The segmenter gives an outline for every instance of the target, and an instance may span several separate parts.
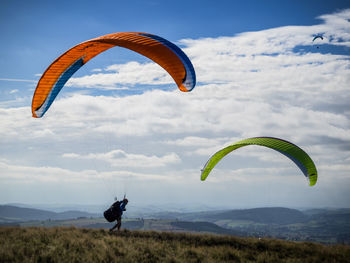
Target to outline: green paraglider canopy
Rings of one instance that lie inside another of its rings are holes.
[[[228,146],[215,153],[207,162],[202,170],[201,176],[201,180],[204,181],[208,176],[211,171],[220,160],[228,154],[233,151],[239,148],[250,145],[258,145],[267,147],[275,150],[286,156],[290,159],[300,168],[304,175],[308,178],[310,187],[311,186],[315,185],[317,181],[317,171],[314,163],[307,153],[297,146],[296,145],[285,140],[280,139],[271,137],[255,137],[239,141]]]

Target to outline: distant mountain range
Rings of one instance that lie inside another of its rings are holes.
[[[257,223],[268,224],[284,224],[299,223],[304,222],[308,220],[310,216],[309,215],[298,210],[294,209],[279,207],[268,207],[264,208],[242,209],[228,210],[208,211],[188,213],[170,212],[164,212],[154,213],[151,218],[166,219],[174,219],[192,221],[200,221],[215,222],[221,220],[234,220],[249,221]]]
[[[142,218],[165,219],[188,221],[196,221],[215,222],[228,220],[233,221],[246,221],[263,224],[278,224],[283,225],[301,223],[316,219],[321,220],[337,220],[350,221],[350,209],[337,209],[333,210],[323,209],[312,209],[304,211],[303,212],[295,209],[280,207],[267,207],[263,208],[242,209],[228,210],[207,211],[199,212],[186,212],[182,213],[178,212],[169,212],[165,211],[161,212],[156,212],[142,213]],[[20,207],[12,205],[0,205],[0,222],[15,222],[35,220],[61,220],[74,219],[82,217],[89,218],[95,218],[102,217],[102,213],[92,213],[74,210],[59,212],[48,211],[43,209],[30,208],[26,207]],[[125,216],[130,216],[127,212]]]
[[[264,208],[243,209],[235,210],[213,211],[204,212],[190,213],[170,213],[171,218],[182,219],[180,220],[198,221],[198,220],[211,222],[215,222],[219,220],[234,220],[251,221],[256,223],[269,224],[286,224],[299,223],[304,222],[308,220],[309,216],[298,210],[294,209],[279,207],[268,207]],[[155,217],[164,218],[169,217],[169,214],[165,213],[155,214]]]
[[[31,208],[24,208],[15,206],[5,205],[0,205],[0,223],[17,222],[29,221],[34,220],[60,220],[73,219],[81,217],[101,217],[101,214],[97,214],[85,212],[77,211],[53,212],[39,209]]]

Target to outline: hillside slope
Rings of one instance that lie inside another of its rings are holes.
[[[105,230],[68,228],[22,228],[0,227],[0,258],[2,262],[127,262],[238,262],[328,262],[350,262],[350,247],[341,245],[333,246],[326,246],[318,244],[301,242],[299,243],[268,239],[241,238],[226,236],[207,235],[161,232],[139,231],[122,231],[118,233],[110,234]]]

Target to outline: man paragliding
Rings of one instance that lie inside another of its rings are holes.
[[[112,232],[116,227],[119,232],[121,226],[122,220],[122,216],[124,211],[126,211],[126,208],[125,208],[128,203],[128,199],[124,197],[122,201],[120,201],[116,200],[110,207],[110,208],[105,211],[104,214],[105,219],[109,222],[117,221],[117,223],[108,231]]]
[[[312,41],[314,44],[315,40],[317,40],[316,42],[317,44],[317,46],[316,46],[318,50],[319,46],[318,44],[319,44],[317,41],[319,41],[317,39],[322,40],[324,39],[322,35],[318,35],[314,36],[314,37]]]

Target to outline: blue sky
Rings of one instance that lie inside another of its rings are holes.
[[[317,16],[349,7],[349,1],[278,1],[231,1],[227,0],[214,3],[210,1],[141,1],[102,1],[98,4],[81,1],[13,1],[5,0],[1,2],[0,17],[0,30],[2,34],[1,53],[0,70],[5,76],[15,78],[29,78],[45,69],[48,59],[54,58],[68,48],[88,39],[113,32],[124,32],[128,31],[151,32],[174,41],[185,38],[193,38],[227,36],[231,36],[241,32],[261,30],[279,26],[294,25],[311,25],[319,22]],[[31,67],[27,65],[27,60],[31,60]]]
[[[208,1],[103,1],[98,3],[86,1],[2,1],[0,5],[0,29],[2,36],[0,52],[0,109],[3,119],[0,124],[0,203],[16,202],[27,203],[106,203],[117,193],[127,191],[135,203],[184,203],[191,199],[193,204],[219,204],[226,207],[285,206],[296,207],[348,206],[350,199],[350,110],[349,105],[350,1]],[[77,72],[62,91],[45,117],[39,120],[31,118],[30,106],[31,98],[40,75],[55,58],[78,43],[105,34],[126,31],[138,31],[156,34],[178,44],[193,62],[197,76],[198,86],[189,94],[180,93],[165,71],[141,56],[125,49],[114,48],[98,56]],[[249,147],[227,157],[204,183],[199,181],[200,170],[210,156],[222,147],[238,140],[256,136],[270,136],[279,137],[295,143],[308,152],[315,162],[320,176],[318,184],[311,188],[293,163],[268,149]],[[324,34],[324,41],[312,42],[313,35]]]

